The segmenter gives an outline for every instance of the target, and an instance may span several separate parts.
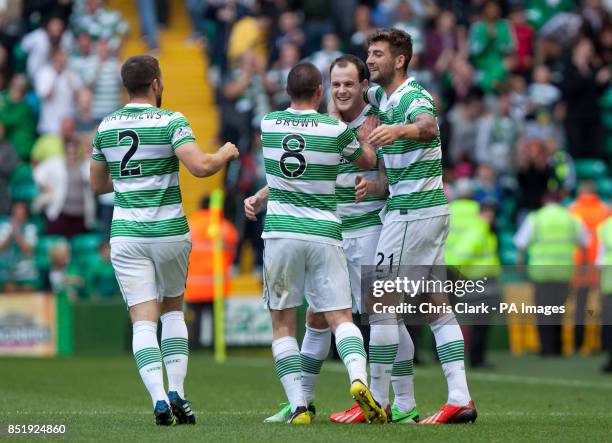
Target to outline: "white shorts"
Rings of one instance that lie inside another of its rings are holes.
[[[352,305],[351,296],[346,258],[341,247],[324,243],[294,239],[285,239],[274,238],[265,240],[264,255],[264,300],[268,308],[272,310],[282,310],[301,306],[305,295],[312,312],[325,312],[346,309],[350,309]]]
[[[353,313],[361,313],[361,305],[362,295],[361,288],[362,266],[373,266],[376,249],[380,234],[380,229],[362,237],[346,238],[343,241],[343,248],[346,256],[352,297],[353,301]]]
[[[444,266],[444,245],[448,234],[449,222],[449,215],[443,215],[430,218],[410,221],[397,221],[384,223],[376,250],[375,265],[379,267],[391,266],[393,270],[397,266],[408,266],[412,268],[418,273],[419,277],[428,278],[432,266]]]
[[[111,261],[125,301],[129,307],[148,301],[154,300],[161,301],[166,297],[175,297],[183,295],[185,288],[189,257],[192,245],[191,240],[181,240],[183,241],[152,243],[124,242],[111,244]]]

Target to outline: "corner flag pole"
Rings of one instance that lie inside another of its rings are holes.
[[[224,249],[221,225],[223,218],[223,210],[224,192],[220,189],[216,189],[211,193],[210,204],[210,223],[208,233],[209,238],[213,240],[213,260],[214,304],[213,308],[214,324],[214,352],[216,363],[223,363],[226,358],[225,332],[224,315]]]

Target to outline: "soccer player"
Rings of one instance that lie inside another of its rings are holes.
[[[391,270],[396,265],[428,268],[428,272],[433,277],[433,266],[444,266],[444,243],[448,232],[449,210],[442,183],[441,147],[436,117],[436,107],[430,94],[412,78],[407,78],[407,70],[412,54],[412,42],[409,35],[397,29],[382,29],[369,36],[367,63],[372,81],[378,85],[368,89],[366,100],[378,109],[382,124],[373,130],[368,141],[382,151],[388,179],[390,196],[387,201],[382,231],[376,251],[377,262],[388,263]],[[448,385],[448,400],[439,411],[422,422],[428,424],[457,423],[476,420],[476,410],[469,394],[464,367],[464,342],[461,330],[453,314],[446,314],[434,319],[430,324],[436,343],[438,354]],[[399,343],[398,329],[389,324],[392,320],[383,318],[370,318],[371,329],[370,354],[374,345],[381,350],[376,357],[379,362],[376,368],[371,354],[371,387],[373,395],[384,407],[388,402],[389,380]],[[358,193],[368,188],[365,181],[356,187]]]
[[[111,261],[133,324],[133,350],[139,373],[153,401],[155,420],[158,425],[195,424],[195,416],[184,394],[183,383],[186,375],[188,358],[187,331],[183,313],[183,295],[191,243],[188,224],[183,211],[178,177],[179,160],[197,177],[210,176],[222,169],[227,162],[238,157],[238,150],[232,143],[226,143],[216,153],[207,154],[200,151],[189,123],[181,113],[161,109],[163,83],[158,61],[151,56],[135,56],[128,59],[122,66],[121,77],[129,96],[129,103],[103,119],[94,138],[91,168],[91,187],[96,195],[115,191],[115,205],[111,230]],[[167,375],[169,392],[165,392],[162,368],[162,356]],[[157,339],[157,324],[162,319],[161,350]]]
[[[264,261],[264,299],[271,312],[273,331],[272,351],[277,372],[289,400],[291,412],[288,422],[295,424],[311,424],[311,417],[302,387],[300,353],[296,337],[296,307],[301,305],[305,293],[312,312],[321,313],[335,335],[337,348],[348,371],[351,384],[350,391],[370,423],[386,423],[386,412],[374,401],[367,385],[366,356],[361,333],[352,321],[351,309],[352,303],[346,259],[342,249],[341,221],[337,215],[336,181],[342,157],[361,169],[369,170],[376,165],[376,153],[368,146],[360,147],[351,130],[344,123],[316,112],[322,98],[322,81],[320,71],[311,63],[300,63],[290,70],[287,81],[287,91],[291,99],[291,107],[286,110],[267,114],[261,124],[264,157],[268,186],[245,202],[246,215],[253,216],[269,201],[263,236],[265,240]]]

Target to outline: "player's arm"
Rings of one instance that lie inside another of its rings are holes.
[[[365,180],[362,176],[357,176],[356,181],[356,188],[355,198],[357,203],[363,201],[366,196],[376,195],[383,196],[387,195],[389,193],[388,184],[388,180],[383,159],[379,160],[379,172],[378,179],[374,181]]]
[[[368,141],[368,136],[378,124],[378,119],[374,116],[369,116],[361,126],[358,134],[359,140],[355,139],[351,131],[347,128],[340,138],[342,140],[350,134],[350,139],[349,143],[344,145],[342,153],[343,157],[352,163],[353,165],[365,170],[369,170],[375,167],[377,162],[376,153],[373,147]],[[346,142],[341,141],[341,145]]]
[[[92,190],[95,195],[99,195],[113,192],[113,184],[107,164],[105,161],[100,161],[92,160],[90,167],[90,185]]]
[[[182,163],[186,166],[190,173],[197,177],[207,177],[213,175],[223,168],[229,161],[238,158],[239,152],[235,145],[231,143],[226,143],[215,153],[203,153],[196,142],[185,142],[178,147],[175,151],[176,155]]]
[[[406,124],[386,125],[382,125],[376,128],[371,134],[368,140],[373,146],[380,146],[392,144],[395,140],[402,139],[420,141],[432,141],[438,134],[438,128],[436,120],[434,116],[428,113],[421,113],[416,116],[413,123]]]

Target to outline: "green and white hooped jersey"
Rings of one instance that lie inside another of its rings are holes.
[[[392,144],[381,147],[389,183],[389,198],[387,199],[385,221],[414,220],[449,214],[448,202],[443,189],[442,174],[442,155],[440,137],[436,136],[433,140],[425,142],[401,139]],[[378,108],[379,118],[382,124],[406,124],[413,123],[416,116],[422,113],[426,113],[436,117],[437,113],[434,101],[430,94],[411,77],[401,85],[388,98],[381,86],[373,86],[366,92],[366,101]]]
[[[189,238],[189,227],[183,211],[181,194],[179,186],[179,161],[175,154],[175,150],[186,142],[195,141],[193,132],[186,118],[180,113],[157,108],[150,105],[131,103],[104,118],[99,127],[93,142],[92,160],[106,162],[112,178],[115,193],[113,221],[111,227],[111,242],[124,241],[152,242],[181,240]]]
[[[338,177],[336,183],[337,211],[342,223],[342,232],[343,238],[356,238],[378,231],[382,224],[379,214],[385,204],[387,196],[371,196],[359,203],[355,203],[355,181],[358,175],[367,180],[374,181],[378,179],[379,174],[377,166],[370,170],[366,171],[355,166],[343,158],[341,162]],[[354,121],[346,123],[356,137],[361,126],[369,114],[376,114],[376,110],[371,105],[366,105],[361,114]],[[377,154],[382,153],[378,149]]]
[[[283,111],[272,112],[265,115],[261,123],[261,135],[267,183],[269,187],[268,207],[262,238],[291,238],[337,245],[341,247],[342,237],[341,222],[337,214],[336,181],[342,156],[349,161],[354,161],[362,154],[362,150],[352,131],[344,123],[312,110],[303,111],[289,108]]]

